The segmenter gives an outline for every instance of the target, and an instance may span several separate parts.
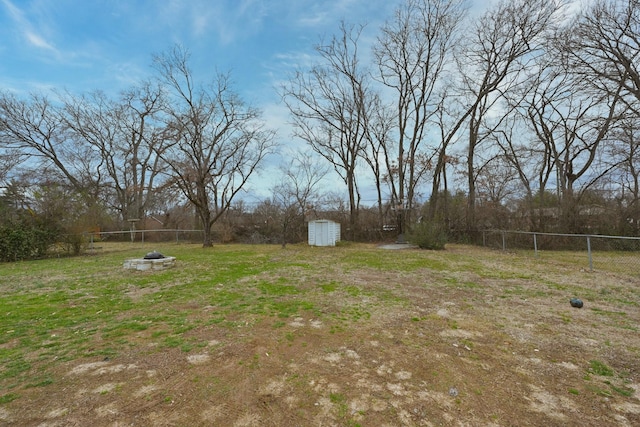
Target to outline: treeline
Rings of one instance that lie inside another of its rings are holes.
[[[295,123],[295,133],[339,172],[349,192],[350,229],[357,230],[362,172],[373,177],[382,219],[385,203],[395,208],[397,229],[404,231],[420,218],[470,232],[488,226],[511,226],[533,231],[555,230],[570,233],[604,231],[637,235],[640,218],[638,144],[640,85],[640,3],[636,0],[596,0],[578,11],[579,2],[535,0],[500,1],[479,16],[469,14],[468,2],[407,0],[401,4],[374,39],[370,55],[362,55],[362,26],[342,24],[340,33],[315,49],[321,59],[315,67],[297,72],[281,89]],[[426,197],[426,211],[420,205]]]
[[[121,229],[129,223],[140,221],[158,214],[188,208],[202,229],[204,246],[211,246],[211,227],[228,209],[265,157],[276,147],[275,134],[261,119],[261,111],[245,103],[231,87],[229,74],[218,74],[206,83],[197,82],[189,65],[189,52],[180,45],[154,58],[154,75],[150,80],[137,84],[113,98],[100,91],[79,95],[66,92],[49,97],[39,92],[23,98],[6,91],[0,93],[0,152],[3,162],[0,178],[5,184],[2,202],[5,211],[22,216],[24,211],[43,220],[49,228],[72,234],[87,229]]]
[[[640,150],[638,130],[640,126],[640,0],[597,0],[583,7],[581,2],[536,0],[500,1],[477,15],[465,0],[404,0],[372,37],[367,26],[342,22],[337,33],[315,45],[316,64],[293,71],[278,90],[291,114],[293,136],[307,144],[296,153],[288,153],[280,175],[272,178],[271,198],[244,210],[239,195],[269,154],[279,152],[275,132],[263,121],[261,111],[245,103],[232,88],[230,76],[222,73],[201,84],[190,69],[188,51],[178,46],[154,58],[154,75],[114,97],[100,91],[78,95],[65,92],[24,96],[0,91],[0,176],[4,189],[0,202],[3,228],[36,221],[57,232],[70,234],[87,229],[127,229],[130,223],[152,223],[167,228],[202,228],[206,247],[225,229],[229,236],[252,236],[284,243],[304,239],[305,220],[318,215],[342,221],[344,239],[374,239],[408,232],[419,223],[437,224],[444,229],[470,233],[485,228],[640,235]],[[345,186],[327,192],[323,182],[329,171],[336,172]],[[362,188],[373,188],[377,202],[363,204]]]

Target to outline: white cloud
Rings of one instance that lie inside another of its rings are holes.
[[[46,38],[37,31],[34,26],[28,18],[23,10],[19,8],[9,0],[1,0],[6,9],[7,9],[16,29],[28,44],[38,49],[44,50],[52,54],[59,59],[60,53],[56,47],[45,39]]]
[[[23,18],[23,14],[21,10],[19,9],[8,0],[2,0],[2,2],[14,21],[19,21]]]
[[[326,11],[320,10],[315,10],[310,14],[304,15],[299,18],[297,22],[298,26],[305,28],[312,27],[316,27],[326,23],[329,19],[330,14]]]
[[[206,33],[210,26],[210,18],[207,14],[199,13],[194,12],[192,22],[192,30],[195,35],[198,36]]]
[[[296,15],[292,17],[296,25],[302,28],[310,28],[333,27],[340,21],[353,22],[358,23],[362,22],[364,16],[371,16],[367,11],[374,11],[379,12],[383,10],[391,11],[396,2],[385,0],[326,0],[319,2],[315,2],[312,6],[296,1],[296,5],[293,9]]]
[[[215,43],[224,46],[233,43],[259,31],[263,24],[267,8],[262,0],[221,0],[214,2],[207,0],[174,0],[167,2],[163,2],[161,7],[150,7],[144,11],[144,26],[150,28],[167,28],[176,37],[181,38],[206,39],[214,33],[216,37]]]
[[[24,35],[27,40],[31,44],[36,47],[43,49],[52,51],[57,53],[57,51],[51,44],[44,40],[44,38],[30,30],[25,30]]]
[[[274,58],[275,62],[269,66],[281,77],[287,77],[280,74],[284,70],[290,71],[296,69],[302,69],[309,68],[319,62],[319,55],[311,54],[314,52],[306,51],[290,51],[276,54]]]

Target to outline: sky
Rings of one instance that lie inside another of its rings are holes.
[[[151,65],[153,55],[168,51],[178,43],[191,53],[191,65],[195,78],[203,82],[212,80],[216,72],[230,73],[235,89],[246,102],[262,110],[265,121],[278,132],[278,139],[285,147],[294,144],[287,110],[281,101],[277,89],[282,81],[295,69],[315,62],[313,45],[336,34],[341,21],[352,24],[367,24],[361,39],[365,46],[373,41],[386,20],[391,19],[396,8],[403,0],[0,0],[0,90],[27,96],[30,92],[48,93],[53,90],[63,90],[78,94],[99,90],[113,95],[151,76],[154,72]],[[268,195],[267,181],[262,178],[266,175],[272,176],[277,163],[283,160],[271,158],[264,169],[269,169],[251,183],[255,197],[262,198]],[[478,12],[497,0],[470,1]],[[332,187],[342,185],[333,177]],[[359,51],[370,55],[366,48]]]
[[[152,74],[152,55],[167,51],[177,43],[183,46],[191,53],[191,64],[196,78],[208,82],[217,71],[230,73],[236,90],[250,103],[268,104],[279,99],[276,89],[278,82],[296,67],[313,61],[313,46],[325,37],[335,34],[340,21],[366,23],[374,32],[392,13],[396,3],[386,0],[0,0],[0,89],[23,93],[61,89],[77,93],[98,90],[113,92],[126,88]]]
[[[190,51],[196,76],[213,75],[214,70],[230,71],[240,92],[253,93],[273,90],[272,83],[286,67],[309,58],[313,46],[322,36],[334,33],[341,19],[351,22],[373,22],[377,28],[392,12],[395,2],[377,0],[0,0],[0,87],[17,91],[63,87],[72,91],[122,88],[150,74],[151,55],[165,51],[178,42]]]
[[[386,19],[391,18],[398,1],[380,0],[0,0],[0,89],[27,96],[30,92],[49,93],[53,90],[63,90],[78,94],[99,90],[114,95],[153,74],[152,57],[178,44],[189,50],[194,77],[209,82],[217,72],[229,72],[236,90],[247,103],[262,109],[264,119],[278,131],[278,138],[286,143],[292,137],[286,107],[281,103],[277,88],[282,80],[297,67],[314,62],[314,44],[335,34],[341,20],[350,23],[367,23],[367,31],[372,39]]]

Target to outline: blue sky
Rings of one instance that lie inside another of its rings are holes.
[[[370,54],[367,44],[373,41],[384,21],[392,18],[395,8],[405,0],[0,0],[0,89],[25,95],[34,91],[47,93],[51,90],[67,90],[76,94],[98,90],[114,94],[152,75],[152,55],[168,50],[178,42],[191,52],[191,64],[195,77],[203,81],[212,79],[216,71],[230,72],[236,90],[244,100],[263,110],[265,121],[278,131],[278,137],[285,147],[291,143],[291,129],[288,124],[288,112],[281,102],[276,87],[297,67],[303,67],[314,62],[314,44],[337,33],[340,21],[368,25],[362,38],[361,53]],[[252,184],[252,193],[265,198],[268,194],[268,182],[261,177],[273,176],[281,159],[271,158],[261,174]],[[476,14],[497,0],[469,1]],[[330,187],[339,188],[343,186],[332,177]],[[574,0],[576,5],[588,0]],[[371,194],[364,199],[376,199]]]
[[[293,65],[309,59],[313,53],[312,47],[322,35],[332,35],[341,19],[351,22],[369,22],[373,31],[391,14],[396,3],[383,0],[0,0],[0,88],[21,92],[52,88],[64,88],[73,92],[121,89],[150,74],[151,55],[167,50],[176,42],[185,46],[192,53],[192,63],[196,76],[206,80],[217,70],[230,71],[239,92],[260,102],[272,98],[276,81]]]
[[[197,79],[209,81],[216,71],[230,72],[235,88],[245,101],[263,110],[265,120],[278,131],[279,139],[287,145],[292,131],[287,125],[288,112],[282,103],[276,89],[280,81],[297,67],[314,62],[313,44],[336,33],[340,21],[367,24],[367,36],[371,41],[385,20],[391,18],[398,2],[386,0],[0,0],[0,90],[7,90],[23,95],[36,91],[49,94],[51,90],[67,90],[75,94],[98,90],[114,94],[153,74],[152,55],[169,49],[178,42],[190,51],[192,68]],[[252,193],[265,197],[264,179],[260,184],[253,184]],[[266,168],[273,170],[280,159],[272,159]]]

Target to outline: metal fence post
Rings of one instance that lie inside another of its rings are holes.
[[[504,231],[502,231],[502,247],[503,251],[506,251],[506,232]]]
[[[486,233],[483,229],[482,233],[482,237],[483,247],[486,247]]]
[[[535,257],[538,257],[537,237],[535,233],[533,235],[534,249]]]
[[[592,253],[591,249],[590,236],[587,236],[587,244],[589,263],[589,269],[592,273],[593,269]]]

